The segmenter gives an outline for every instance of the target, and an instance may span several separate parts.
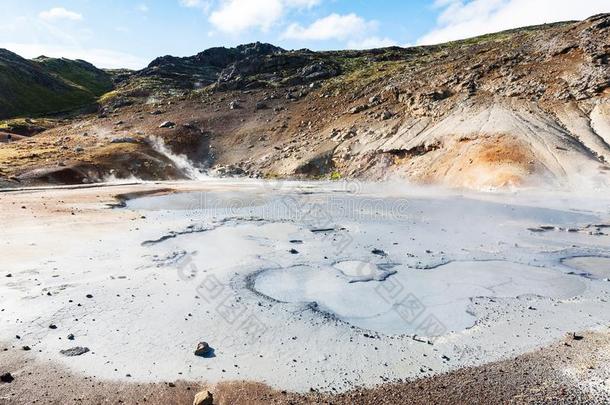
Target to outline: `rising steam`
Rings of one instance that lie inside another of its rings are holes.
[[[168,158],[174,165],[180,171],[187,177],[192,180],[202,180],[208,176],[192,162],[187,156],[176,154],[170,150],[162,139],[158,137],[150,137],[150,144],[154,150]]]

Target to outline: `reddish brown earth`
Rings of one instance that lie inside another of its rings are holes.
[[[306,395],[274,390],[262,384],[251,382],[228,382],[209,387],[202,383],[178,381],[155,384],[117,383],[72,374],[58,365],[43,363],[18,348],[3,345],[0,354],[0,371],[9,370],[15,379],[10,383],[0,383],[0,404],[74,404],[87,403],[160,404],[191,404],[198,390],[211,390],[216,405],[310,404],[449,404],[478,404],[501,403],[528,404],[539,403],[570,404],[603,404],[610,400],[610,334],[606,331],[584,334],[579,341],[570,336],[551,346],[516,358],[413,381],[387,383],[374,388],[358,389],[339,394],[311,392]]]
[[[432,47],[348,52],[266,54],[248,64],[232,64],[202,87],[194,76],[176,74],[183,64],[191,70],[207,59],[173,59],[166,72],[163,57],[144,70],[122,80],[116,90],[100,98],[100,113],[33,122],[37,134],[9,143],[0,143],[0,181],[6,186],[48,183],[76,183],[100,181],[108,177],[154,179],[176,179],[187,175],[152,144],[151,139],[161,138],[174,153],[184,154],[201,168],[211,168],[213,174],[262,177],[357,178],[376,180],[397,177],[417,182],[478,188],[560,181],[608,174],[610,154],[610,64],[610,15],[600,15],[581,22],[563,23],[515,30]],[[302,58],[307,58],[332,67],[336,70],[319,80],[304,79],[297,69]],[[254,74],[249,70],[269,65],[269,72]],[[158,128],[166,120],[176,124],[170,128]],[[283,64],[297,63],[296,67],[281,71]]]

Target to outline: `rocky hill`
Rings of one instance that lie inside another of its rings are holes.
[[[113,85],[109,74],[84,61],[48,58],[43,56],[33,60],[27,60],[7,50],[0,49],[0,118],[7,118],[15,116],[48,114],[69,110],[94,103],[99,96],[112,89]]]
[[[595,16],[581,22],[568,22],[518,29],[436,46],[336,52],[289,51],[267,44],[256,43],[232,48],[213,48],[189,58],[165,57],[158,58],[140,72],[122,74],[114,90],[101,97],[99,114],[54,123],[54,127],[35,136],[0,146],[0,173],[8,184],[97,181],[109,175],[153,179],[193,176],[191,170],[172,154],[184,154],[196,165],[214,174],[265,177],[354,178],[372,179],[403,178],[416,182],[475,188],[607,181],[610,155],[610,14]]]

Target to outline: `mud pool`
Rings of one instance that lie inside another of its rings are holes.
[[[33,216],[13,217],[1,242],[0,289],[0,340],[15,345],[28,344],[42,360],[59,362],[76,371],[108,379],[150,381],[181,379],[204,381],[255,379],[287,390],[343,389],[401,378],[418,377],[512,356],[552,342],[571,331],[601,328],[610,322],[610,198],[538,193],[470,194],[429,189],[388,187],[363,184],[209,180],[196,182],[75,190],[55,189],[4,194],[2,198],[23,201],[27,207],[46,201]],[[121,208],[108,207],[114,194],[169,187],[176,192],[131,199]],[[197,358],[192,350],[203,339],[214,348],[214,358]],[[72,358],[59,353],[76,345],[89,348],[90,352]]]

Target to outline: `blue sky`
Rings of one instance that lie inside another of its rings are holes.
[[[270,42],[288,49],[307,47],[316,50],[353,48],[358,49],[394,45],[404,46],[437,43],[520,26],[563,20],[582,19],[599,12],[610,12],[610,0],[348,0],[2,0],[0,6],[3,23],[0,27],[0,47],[9,49],[26,57],[42,55],[86,59],[101,67],[118,67],[141,68],[157,56],[169,54],[181,56],[191,55],[213,46],[229,46],[256,41]]]

